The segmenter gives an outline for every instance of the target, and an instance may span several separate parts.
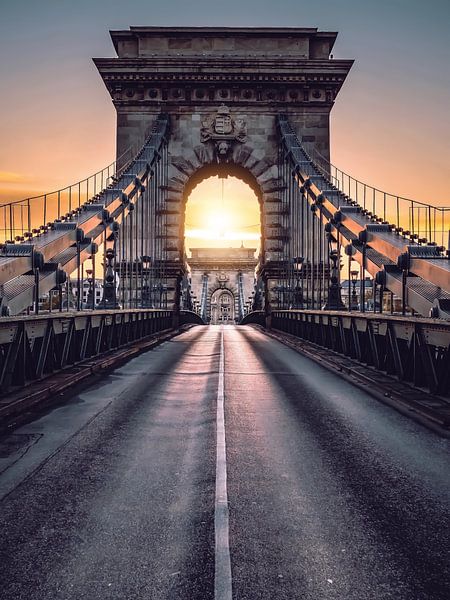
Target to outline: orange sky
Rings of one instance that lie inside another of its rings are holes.
[[[13,200],[64,186],[97,171],[113,159],[115,144],[115,112],[108,94],[91,60],[91,56],[114,56],[107,29],[125,28],[132,24],[173,25],[261,25],[282,26],[288,24],[340,31],[333,51],[335,58],[355,58],[356,62],[336,101],[331,120],[331,145],[333,162],[359,179],[393,193],[427,202],[450,206],[450,120],[448,116],[450,101],[450,45],[448,41],[449,4],[447,0],[434,0],[433,9],[418,0],[379,0],[375,3],[362,3],[358,0],[318,0],[306,10],[295,0],[280,0],[274,6],[250,0],[244,5],[233,0],[208,11],[206,1],[187,6],[180,0],[171,0],[151,8],[142,0],[132,0],[128,3],[79,0],[78,4],[43,0],[38,3],[29,3],[25,11],[21,3],[4,3],[0,23],[0,53],[4,59],[0,65],[2,87],[0,119],[0,201]]]
[[[187,249],[198,247],[240,247],[242,242],[246,247],[259,249],[260,225],[260,214],[259,203],[256,196],[249,186],[235,177],[230,177],[223,179],[213,177],[203,181],[196,186],[189,197],[186,208],[186,218],[185,245]]]
[[[352,86],[352,73],[341,91],[332,112],[331,129],[332,163],[361,180],[392,193],[442,206],[450,206],[450,163],[448,149],[449,138],[444,135],[447,124],[443,126],[443,134],[437,135],[432,110],[422,115],[419,98],[410,99],[404,111],[398,111],[393,99],[387,105],[371,95],[367,89]],[[82,96],[78,105],[64,101],[60,94],[52,95],[53,84],[45,91],[45,107],[28,97],[17,103],[14,93],[8,89],[1,100],[13,104],[19,116],[6,121],[2,114],[1,132],[3,144],[0,148],[0,202],[11,201],[53,190],[86,177],[108,164],[114,158],[115,136],[115,112],[105,91],[99,76],[90,72],[86,84],[90,84],[89,93]],[[365,113],[353,110],[357,104],[365,105]]]

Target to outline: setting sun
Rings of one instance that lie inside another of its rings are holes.
[[[187,251],[192,247],[238,247],[247,241],[254,247],[259,246],[260,232],[260,213],[258,201],[254,193],[248,185],[233,176],[224,180],[217,177],[212,177],[198,184],[189,197],[186,207],[185,234]]]
[[[223,208],[208,214],[206,220],[208,230],[218,234],[220,237],[224,237],[225,233],[232,227],[232,220],[231,215],[226,212],[224,208]]]

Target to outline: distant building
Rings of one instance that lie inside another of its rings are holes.
[[[89,300],[89,307],[90,307],[92,300],[89,299],[89,294],[92,284],[91,280],[85,278],[82,283],[81,289],[82,295],[82,304],[87,307],[88,301]],[[95,279],[95,305],[98,305],[102,299],[103,295],[103,279]],[[78,291],[77,284],[76,280],[72,280],[72,292],[73,296],[76,300],[78,296]]]
[[[255,256],[256,248],[245,248],[242,244],[241,248],[190,248],[192,257],[188,259],[190,274],[192,298],[194,306],[200,313],[204,320],[213,324],[231,322],[238,322],[251,308],[253,302],[255,279],[255,270],[258,262]]]
[[[349,295],[351,298],[353,291],[353,282],[346,279],[347,280],[341,280],[340,284],[341,288],[341,296],[342,300],[346,306],[348,306],[349,300]],[[367,277],[365,280],[364,291],[365,289],[365,300],[366,306],[372,304],[373,307],[373,280]],[[357,298],[358,304],[360,303],[361,285],[361,280],[357,279],[355,282],[355,290]]]
[[[341,296],[345,305],[348,306],[349,302],[349,295],[352,299],[354,284],[358,309],[361,309],[361,280],[357,279],[354,283],[348,280],[342,280],[340,284],[341,286]],[[384,292],[383,299],[383,312],[401,312],[402,308],[401,298],[386,291]],[[366,278],[364,288],[365,310],[374,310],[373,278]],[[378,311],[380,302],[379,291],[377,291],[376,304],[376,310]]]

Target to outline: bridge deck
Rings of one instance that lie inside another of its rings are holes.
[[[229,515],[229,542],[233,598],[256,599],[443,599],[449,597],[449,493],[448,452],[450,444],[271,338],[249,327],[196,327],[121,367],[70,401],[0,441],[0,585],[2,600],[27,598],[101,599],[214,599],[214,570],[226,554],[226,534],[220,556],[215,551],[216,474],[219,373],[223,363],[227,483]],[[226,568],[221,583],[227,584]]]

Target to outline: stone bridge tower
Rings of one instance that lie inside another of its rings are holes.
[[[167,260],[173,263],[183,261],[184,217],[186,199],[194,186],[203,179],[212,175],[236,175],[251,185],[260,200],[262,235],[260,271],[266,281],[274,278],[282,247],[289,235],[289,223],[280,236],[279,195],[285,184],[279,168],[279,146],[276,124],[277,115],[286,114],[306,149],[312,145],[329,159],[329,116],[336,97],[354,61],[333,59],[331,54],[337,33],[319,31],[315,28],[135,27],[127,30],[110,32],[118,58],[98,58],[94,60],[117,109],[117,157],[129,147],[142,141],[144,133],[161,111],[170,115],[171,131],[168,150],[169,162],[166,233]]]

